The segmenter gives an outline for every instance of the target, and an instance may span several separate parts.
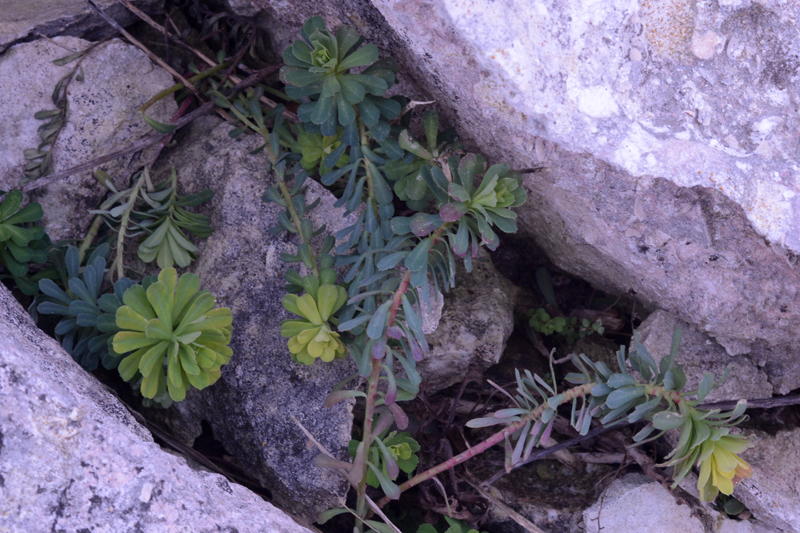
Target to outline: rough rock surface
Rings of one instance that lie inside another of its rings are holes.
[[[632,293],[649,308],[664,308],[713,337],[732,354],[748,353],[763,366],[779,394],[800,387],[797,343],[800,330],[800,309],[793,304],[800,292],[800,280],[795,253],[800,249],[800,219],[796,214],[798,128],[798,45],[798,4],[774,0],[701,3],[688,0],[560,2],[495,1],[413,0],[408,2],[339,0],[309,1],[228,0],[234,9],[251,16],[259,14],[278,49],[291,40],[306,17],[320,13],[331,26],[347,22],[401,62],[401,80],[411,80],[441,108],[459,131],[495,160],[505,159],[518,168],[547,167],[525,179],[530,201],[520,211],[520,247],[532,237],[558,266],[610,293]],[[770,247],[764,237],[790,251]]]
[[[52,339],[39,330],[6,288],[0,285],[0,457],[0,530],[18,533],[53,531],[86,532],[216,532],[221,531],[289,533],[310,532],[284,513],[240,485],[230,483],[222,476],[190,468],[184,459],[162,451],[151,436],[97,380],[87,373]]]
[[[774,435],[759,432],[754,436],[758,439],[755,446],[744,453],[742,457],[753,466],[753,476],[742,481],[734,491],[734,496],[745,504],[753,513],[756,518],[780,529],[792,533],[800,533],[800,456],[800,429],[781,430]]]
[[[498,362],[514,327],[513,313],[517,290],[494,266],[488,254],[483,251],[475,261],[472,273],[467,273],[459,263],[455,288],[445,295],[441,315],[434,331],[426,336],[432,351],[419,363],[419,369],[426,387],[435,392],[461,381],[473,365],[484,369]]]
[[[727,366],[731,367],[729,377],[719,388],[711,392],[706,398],[707,402],[744,399],[771,398],[773,389],[766,374],[746,356],[729,356],[725,350],[706,336],[672,315],[663,311],[655,311],[638,328],[640,339],[657,362],[669,355],[674,328],[678,326],[682,331],[682,340],[676,360],[684,369],[687,379],[685,390],[696,390],[705,373],[712,372],[718,380]]]
[[[91,38],[96,39],[113,34],[114,30],[88,7],[84,0],[61,0],[54,2],[47,0],[4,0],[1,7],[3,15],[0,19],[0,53],[15,44],[38,38],[39,34],[51,37],[57,35],[65,35]],[[106,13],[124,26],[139,20],[119,3],[112,0],[99,0],[95,3]],[[163,9],[163,2],[159,0],[132,0],[134,5],[146,12],[152,13]]]
[[[74,80],[70,83],[68,99],[70,114],[53,150],[54,171],[58,172],[125,147],[153,131],[141,118],[136,109],[158,92],[172,85],[172,76],[151,62],[144,52],[115,38],[97,47],[81,63],[85,76],[84,82]],[[55,109],[50,96],[57,82],[75,67],[75,62],[62,66],[53,65],[52,61],[70,54],[69,50],[83,50],[92,43],[73,37],[55,37],[56,44],[43,40],[17,45],[0,57],[0,138],[0,189],[8,190],[18,186],[25,164],[23,150],[37,147],[41,140],[37,129],[46,122],[34,119],[34,114],[41,110]],[[33,199],[43,204],[45,229],[54,241],[65,238],[81,238],[93,217],[87,211],[96,207],[105,190],[87,171],[34,192]],[[176,109],[175,101],[168,97],[150,108],[147,115],[162,122],[169,122]],[[124,158],[101,167],[123,186],[119,179],[130,158]]]
[[[583,513],[584,524],[586,533],[598,533],[602,531],[637,533],[704,533],[705,529],[699,519],[692,516],[690,507],[683,505],[679,505],[669,491],[643,474],[629,474],[613,482],[605,494],[602,503],[599,501]],[[717,516],[717,530],[721,533],[778,533],[778,530],[767,524],[755,521],[738,521],[725,519]],[[712,516],[718,515],[712,511]]]
[[[191,193],[210,187],[216,195],[201,211],[211,218],[214,233],[201,243],[197,261],[192,268],[223,305],[231,308],[234,319],[231,345],[234,355],[215,385],[185,400],[201,404],[197,409],[182,409],[181,413],[200,412],[212,427],[214,435],[251,475],[259,479],[282,507],[310,521],[324,508],[338,506],[337,495],[343,495],[346,484],[335,471],[319,469],[312,464],[316,451],[306,446],[307,439],[289,417],[294,416],[331,452],[345,459],[352,426],[351,403],[343,402],[331,409],[325,408],[322,403],[335,384],[353,371],[350,359],[305,366],[291,362],[285,339],[280,336],[280,321],[291,316],[281,305],[285,283],[283,276],[287,266],[278,259],[281,253],[297,253],[294,239],[270,236],[268,229],[278,223],[279,206],[264,203],[259,199],[275,178],[265,172],[265,154],[248,154],[261,144],[250,134],[233,141],[227,134],[231,127],[208,116],[192,125],[189,136],[178,141],[178,147],[163,160],[160,172],[166,174],[169,166],[176,166],[182,190]],[[326,193],[326,201],[316,209],[318,216],[327,216],[328,227],[336,230],[346,223],[340,211],[332,209],[333,196],[319,189],[316,194]],[[186,436],[186,424],[195,426],[195,436],[200,435],[200,418],[178,423]]]

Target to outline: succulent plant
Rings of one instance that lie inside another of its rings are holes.
[[[303,320],[290,319],[281,322],[281,336],[290,338],[288,344],[293,361],[310,365],[318,358],[325,362],[330,362],[337,358],[344,358],[347,353],[346,348],[328,321],[347,301],[347,293],[343,287],[329,284],[319,285],[316,294],[307,293],[301,296],[294,294],[287,294],[283,300],[283,306],[290,312],[303,318]]]
[[[44,263],[47,258],[45,250],[47,239],[43,228],[38,226],[28,227],[30,223],[37,222],[42,218],[43,214],[40,204],[32,203],[20,209],[23,196],[20,190],[11,190],[0,204],[0,267],[4,267],[24,293],[31,295],[37,293],[37,286],[24,278],[28,271],[28,262]]]
[[[517,207],[523,204],[526,198],[526,192],[521,186],[522,177],[505,163],[491,166],[485,173],[479,185],[475,187],[475,176],[483,172],[486,166],[485,160],[481,155],[469,154],[459,162],[456,172],[452,172],[453,181],[447,185],[447,193],[450,200],[441,206],[440,215],[443,221],[450,222],[460,221],[463,216],[469,214],[475,223],[484,243],[491,249],[495,249],[499,241],[491,226],[496,226],[502,231],[508,233],[516,232],[517,228],[515,220],[517,216],[510,208]],[[466,254],[466,247],[455,246],[454,251],[459,255]]]
[[[189,232],[200,238],[207,238],[213,230],[207,217],[203,215],[188,212],[185,207],[197,206],[210,200],[214,196],[211,190],[205,190],[200,193],[180,197],[177,193],[177,174],[173,167],[170,179],[156,187],[156,191],[149,193],[141,192],[150,209],[137,214],[140,228],[144,228],[150,235],[139,244],[138,255],[146,264],[156,260],[159,268],[170,268],[176,264],[181,267],[189,267],[198,248],[188,240],[184,231]]]
[[[312,101],[301,104],[297,112],[302,121],[318,125],[322,134],[326,136],[335,136],[337,125],[347,126],[355,123],[357,111],[366,125],[371,126],[377,123],[381,116],[391,119],[396,117],[401,111],[400,103],[396,100],[381,97],[394,82],[397,66],[393,59],[378,60],[378,48],[371,43],[359,48],[363,40],[352,26],[339,26],[335,35],[328,31],[322,18],[318,16],[309,19],[303,26],[301,31],[302,39],[293,42],[284,52],[285,65],[280,72],[281,80],[288,84],[286,90],[289,96],[295,98],[312,97]],[[350,73],[350,69],[368,66],[359,74]]]
[[[302,154],[301,164],[305,170],[313,175],[318,171],[321,176],[326,174],[332,170],[325,165],[325,159],[342,144],[342,128],[338,129],[336,135],[332,136],[324,136],[320,133],[308,133],[301,123],[294,128],[297,134],[296,151]],[[333,166],[340,167],[349,163],[349,158],[346,154],[342,154]]]
[[[108,244],[102,244],[91,254],[81,275],[79,253],[76,247],[70,247],[65,255],[53,254],[59,269],[63,274],[63,289],[50,279],[39,280],[39,288],[43,294],[36,298],[36,310],[39,314],[61,315],[65,317],[56,324],[55,333],[60,336],[62,346],[87,372],[96,369],[100,361],[106,369],[117,368],[119,355],[110,350],[109,341],[119,329],[116,324],[115,313],[122,304],[123,293],[135,283],[126,277],[114,283],[113,292],[101,295],[103,280],[109,248]]]
[[[183,274],[179,280],[175,268],[166,268],[159,273],[158,280],[147,287],[135,285],[125,292],[122,305],[116,312],[116,322],[120,330],[113,338],[113,349],[120,354],[131,353],[119,363],[120,375],[127,381],[133,380],[140,373],[142,377],[141,394],[147,398],[154,398],[167,389],[171,398],[176,401],[182,401],[190,385],[202,389],[217,381],[221,374],[220,367],[229,362],[232,352],[228,345],[230,341],[232,318],[230,308],[215,308],[215,297],[208,291],[199,291],[200,280],[196,274]]]

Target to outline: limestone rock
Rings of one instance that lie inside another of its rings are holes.
[[[207,533],[222,531],[285,533],[311,533],[291,518],[242,486],[229,482],[222,476],[189,468],[185,459],[163,452],[146,429],[137,424],[126,408],[93,377],[81,369],[57,343],[39,330],[6,288],[0,285],[0,459],[0,530],[17,532],[63,531],[140,532],[191,531]]]
[[[53,150],[54,171],[58,172],[126,147],[153,131],[142,119],[136,109],[158,92],[172,85],[172,77],[148,58],[142,51],[115,38],[97,47],[81,63],[85,76],[84,82],[74,80],[70,83],[68,99],[70,114]],[[37,147],[41,140],[37,130],[45,121],[33,119],[36,111],[54,109],[51,94],[56,83],[74,67],[75,63],[59,66],[53,65],[52,61],[70,54],[69,50],[81,51],[92,43],[73,37],[55,37],[56,44],[43,40],[17,45],[0,57],[0,134],[4,140],[0,148],[0,189],[7,190],[17,187],[25,165],[23,150]],[[42,204],[46,231],[54,241],[66,238],[81,238],[92,220],[88,209],[95,209],[105,190],[87,171],[34,192],[32,198]],[[169,122],[176,109],[175,101],[168,97],[150,108],[147,114],[158,121]],[[119,180],[130,160],[126,157],[100,167],[116,179],[117,186],[128,187]]]
[[[455,288],[445,295],[440,317],[434,331],[426,336],[431,349],[419,364],[419,369],[426,387],[435,392],[459,382],[465,377],[470,367],[477,366],[485,369],[499,361],[514,327],[513,313],[517,290],[493,265],[488,254],[483,250],[474,263],[473,272],[468,274],[459,263]]]
[[[61,0],[54,2],[47,0],[5,0],[2,6],[3,16],[0,20],[0,54],[12,45],[37,38],[40,34],[50,37],[64,35],[93,38],[93,40],[112,35],[115,31],[81,0]],[[139,20],[120,4],[111,0],[99,0],[95,3],[107,14],[123,26]],[[144,11],[152,14],[163,10],[163,0],[133,0],[133,4]]]
[[[701,521],[692,515],[691,509],[685,505],[679,505],[667,489],[642,474],[629,474],[612,482],[601,503],[600,500],[582,514],[586,533],[597,533],[601,531],[617,531],[631,533],[650,533],[656,531],[660,533],[702,533],[706,531]],[[778,533],[778,530],[767,524],[755,521],[736,521],[722,518],[712,511],[712,516],[716,518],[718,531],[722,533]]]
[[[534,239],[558,267],[587,280],[606,293],[633,295],[649,309],[666,309],[718,341],[730,354],[748,354],[762,366],[779,394],[800,387],[799,351],[800,309],[794,304],[800,291],[796,256],[800,249],[799,189],[796,185],[800,86],[798,4],[773,0],[701,4],[684,0],[645,3],[602,1],[586,3],[499,1],[413,0],[405,2],[340,0],[300,1],[228,0],[233,8],[246,15],[259,15],[278,49],[294,38],[305,18],[320,13],[331,27],[347,22],[401,63],[400,78],[417,84],[466,138],[495,161],[505,160],[517,168],[546,167],[526,177],[529,200],[520,211],[520,249]]]
[[[275,179],[264,171],[266,154],[248,154],[261,144],[254,135],[244,135],[235,141],[226,134],[232,127],[208,116],[191,125],[189,135],[179,140],[177,148],[162,160],[159,172],[165,174],[175,165],[183,193],[212,189],[216,196],[199,211],[209,216],[215,233],[201,243],[197,261],[191,270],[200,276],[203,287],[214,292],[220,304],[231,308],[233,315],[232,358],[216,384],[186,399],[201,404],[195,409],[184,408],[181,413],[199,412],[211,425],[214,435],[244,468],[265,486],[282,507],[310,521],[326,508],[338,506],[337,496],[345,493],[346,483],[335,471],[316,468],[312,460],[318,452],[306,446],[307,439],[290,418],[292,414],[330,451],[346,460],[352,425],[351,402],[342,402],[330,410],[322,404],[334,385],[354,370],[350,359],[305,366],[291,362],[285,339],[280,335],[280,321],[292,316],[282,308],[287,265],[278,260],[281,253],[297,253],[295,240],[270,235],[267,230],[278,223],[279,206],[262,202],[261,196]],[[332,232],[349,223],[331,205],[333,196],[309,179],[309,188],[325,199],[315,216],[325,217]],[[200,434],[200,419],[196,418],[178,423],[182,435],[190,433],[186,426],[195,426],[195,436]],[[169,415],[180,418],[180,412]]]
[[[755,436],[757,439],[754,447],[744,452],[743,456],[753,467],[753,476],[740,482],[734,492],[734,496],[745,504],[759,520],[791,533],[800,533],[800,466],[800,430],[795,428],[779,431],[774,436],[758,431]]]
[[[687,380],[685,390],[696,390],[705,373],[712,372],[718,380],[727,366],[731,367],[730,375],[720,387],[709,394],[704,401],[709,402],[729,400],[766,398],[772,397],[772,387],[766,374],[746,356],[729,356],[722,347],[684,322],[664,311],[655,311],[638,328],[640,340],[657,362],[669,355],[674,328],[678,326],[682,331],[682,341],[675,361],[683,367]]]

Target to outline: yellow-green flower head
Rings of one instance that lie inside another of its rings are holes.
[[[748,478],[752,475],[752,467],[737,455],[751,447],[752,443],[741,437],[726,435],[715,441],[711,439],[706,440],[701,446],[698,462],[700,466],[700,474],[698,480],[698,487],[702,501],[711,501],[715,499],[719,492],[731,496],[735,484],[743,479]]]
[[[232,352],[230,347],[232,316],[229,308],[216,308],[215,296],[207,291],[199,291],[200,280],[196,274],[183,274],[179,280],[175,268],[161,270],[157,281],[146,289],[141,285],[134,285],[123,294],[123,305],[116,312],[116,324],[122,330],[113,337],[113,349],[120,354],[134,352],[120,362],[119,371],[124,380],[131,381],[139,372],[142,376],[141,393],[151,399],[168,389],[170,397],[177,402],[184,399],[187,387],[192,386],[201,389],[217,381],[221,374],[220,367],[229,362]]]
[[[411,446],[406,442],[396,444],[392,444],[388,446],[388,449],[394,458],[395,460],[402,459],[406,460],[410,458],[412,454]]]
[[[343,287],[332,285],[320,285],[315,298],[311,293],[300,296],[289,294],[283,299],[283,306],[290,312],[301,317],[305,320],[286,320],[281,323],[281,336],[289,337],[288,346],[294,361],[308,365],[312,364],[318,358],[325,362],[329,362],[336,358],[343,358],[346,354],[346,348],[339,338],[339,334],[333,330],[328,322],[329,318],[344,305],[347,299],[347,294]]]

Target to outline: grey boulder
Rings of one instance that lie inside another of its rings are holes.
[[[138,424],[115,396],[76,363],[56,342],[41,332],[4,286],[0,285],[0,459],[0,530],[18,533],[84,531],[107,532],[139,531],[144,533],[237,531],[241,533],[310,533],[307,529],[257,495],[219,475],[191,469],[183,458],[163,452],[146,429]]]
[[[92,50],[81,63],[84,73],[84,81],[73,80],[69,86],[69,116],[52,152],[55,173],[127,147],[153,131],[144,121],[137,109],[154,95],[173,84],[172,77],[160,67],[152,63],[142,50],[114,38]],[[41,140],[37,129],[47,121],[34,119],[35,112],[54,109],[51,94],[58,81],[76,66],[75,62],[56,67],[51,61],[87,48],[92,43],[73,37],[55,37],[52,42],[43,39],[15,46],[0,56],[0,134],[4,138],[0,148],[0,189],[7,190],[17,187],[25,166],[23,150],[37,148]],[[82,238],[93,216],[87,210],[95,209],[106,190],[86,171],[34,191],[31,197],[43,205],[43,225],[53,241],[68,238]],[[173,99],[165,98],[147,110],[148,115],[158,121],[169,123],[177,108]],[[127,156],[98,167],[109,173],[118,187],[126,187],[120,178],[131,159]]]
[[[347,445],[351,436],[353,402],[343,402],[330,409],[322,405],[334,385],[355,370],[349,359],[307,366],[291,362],[286,339],[280,336],[280,322],[292,316],[282,306],[287,265],[279,261],[280,253],[296,253],[296,240],[285,236],[273,237],[267,230],[277,224],[280,206],[265,203],[259,198],[276,179],[265,170],[266,153],[249,154],[261,144],[255,135],[243,135],[235,140],[227,136],[232,126],[208,116],[192,125],[187,136],[178,140],[178,146],[161,161],[157,176],[167,175],[170,166],[176,167],[183,195],[211,188],[216,196],[199,211],[209,216],[215,233],[201,243],[197,261],[190,269],[201,277],[202,286],[217,295],[219,305],[229,307],[233,314],[232,358],[215,385],[190,396],[170,412],[171,425],[185,437],[199,436],[201,419],[208,421],[216,437],[251,476],[256,477],[282,507],[311,522],[325,508],[338,506],[337,495],[345,495],[347,484],[335,471],[319,469],[312,463],[317,451],[306,446],[307,439],[290,417],[295,416],[327,449],[342,459],[347,459]],[[347,224],[342,212],[333,208],[334,196],[309,179],[309,196],[322,196],[321,205],[314,210],[315,228],[325,221],[332,232]]]

